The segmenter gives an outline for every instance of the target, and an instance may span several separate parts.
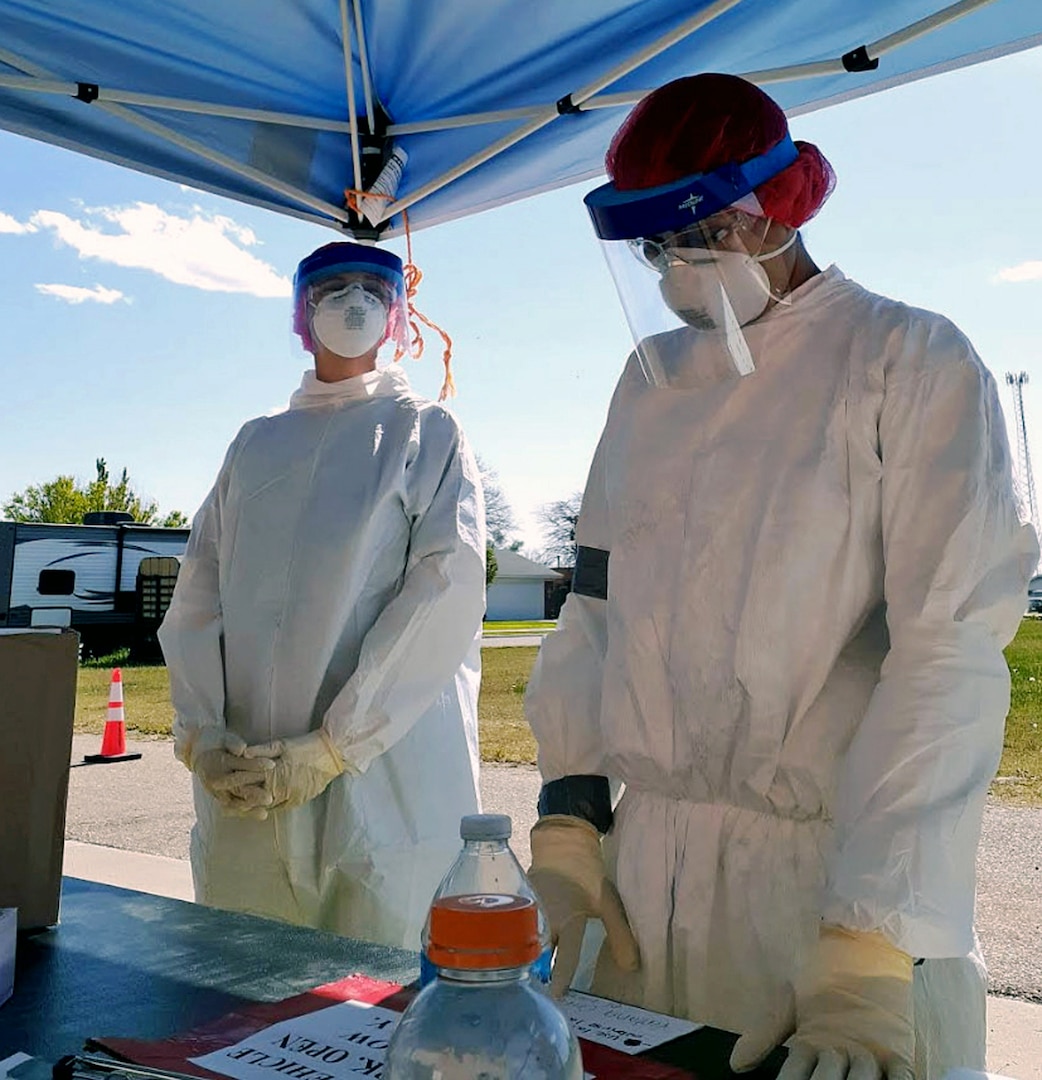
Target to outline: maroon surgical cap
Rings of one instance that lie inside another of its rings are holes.
[[[650,93],[637,104],[616,133],[606,154],[606,172],[618,190],[633,190],[654,187],[754,157],[773,147],[788,131],[785,114],[777,104],[754,84],[733,75],[707,73],[678,79]],[[754,190],[765,216],[797,229],[816,214],[833,190],[836,176],[828,162],[815,145],[797,140],[798,160]]]

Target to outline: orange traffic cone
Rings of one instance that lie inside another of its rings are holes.
[[[84,763],[105,763],[138,759],[142,757],[141,753],[126,753],[126,736],[121,669],[115,668],[112,672],[107,710],[107,716],[100,753],[95,755],[85,755]]]

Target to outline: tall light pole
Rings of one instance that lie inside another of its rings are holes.
[[[1028,381],[1028,375],[1025,371],[1017,373],[1006,373],[1006,382],[1011,386],[1014,399],[1017,434],[1017,442],[1020,478],[1025,490],[1031,523],[1038,529],[1039,522],[1035,489],[1029,453],[1023,399],[1023,387]]]

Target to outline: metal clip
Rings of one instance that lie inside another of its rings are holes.
[[[559,115],[574,114],[578,113],[582,111],[581,106],[575,104],[570,93],[556,101],[556,108]]]
[[[846,71],[851,73],[875,70],[879,67],[879,58],[869,58],[867,46],[863,45],[842,55],[841,61]]]

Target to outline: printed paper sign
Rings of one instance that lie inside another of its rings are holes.
[[[626,1054],[635,1055],[694,1031],[703,1025],[570,990],[558,1003],[577,1037],[606,1046]]]
[[[401,1017],[399,1012],[359,1002],[345,1002],[273,1025],[232,1046],[191,1060],[195,1064],[217,1073],[243,1080],[356,1080],[359,1076],[381,1080],[390,1038]]]

